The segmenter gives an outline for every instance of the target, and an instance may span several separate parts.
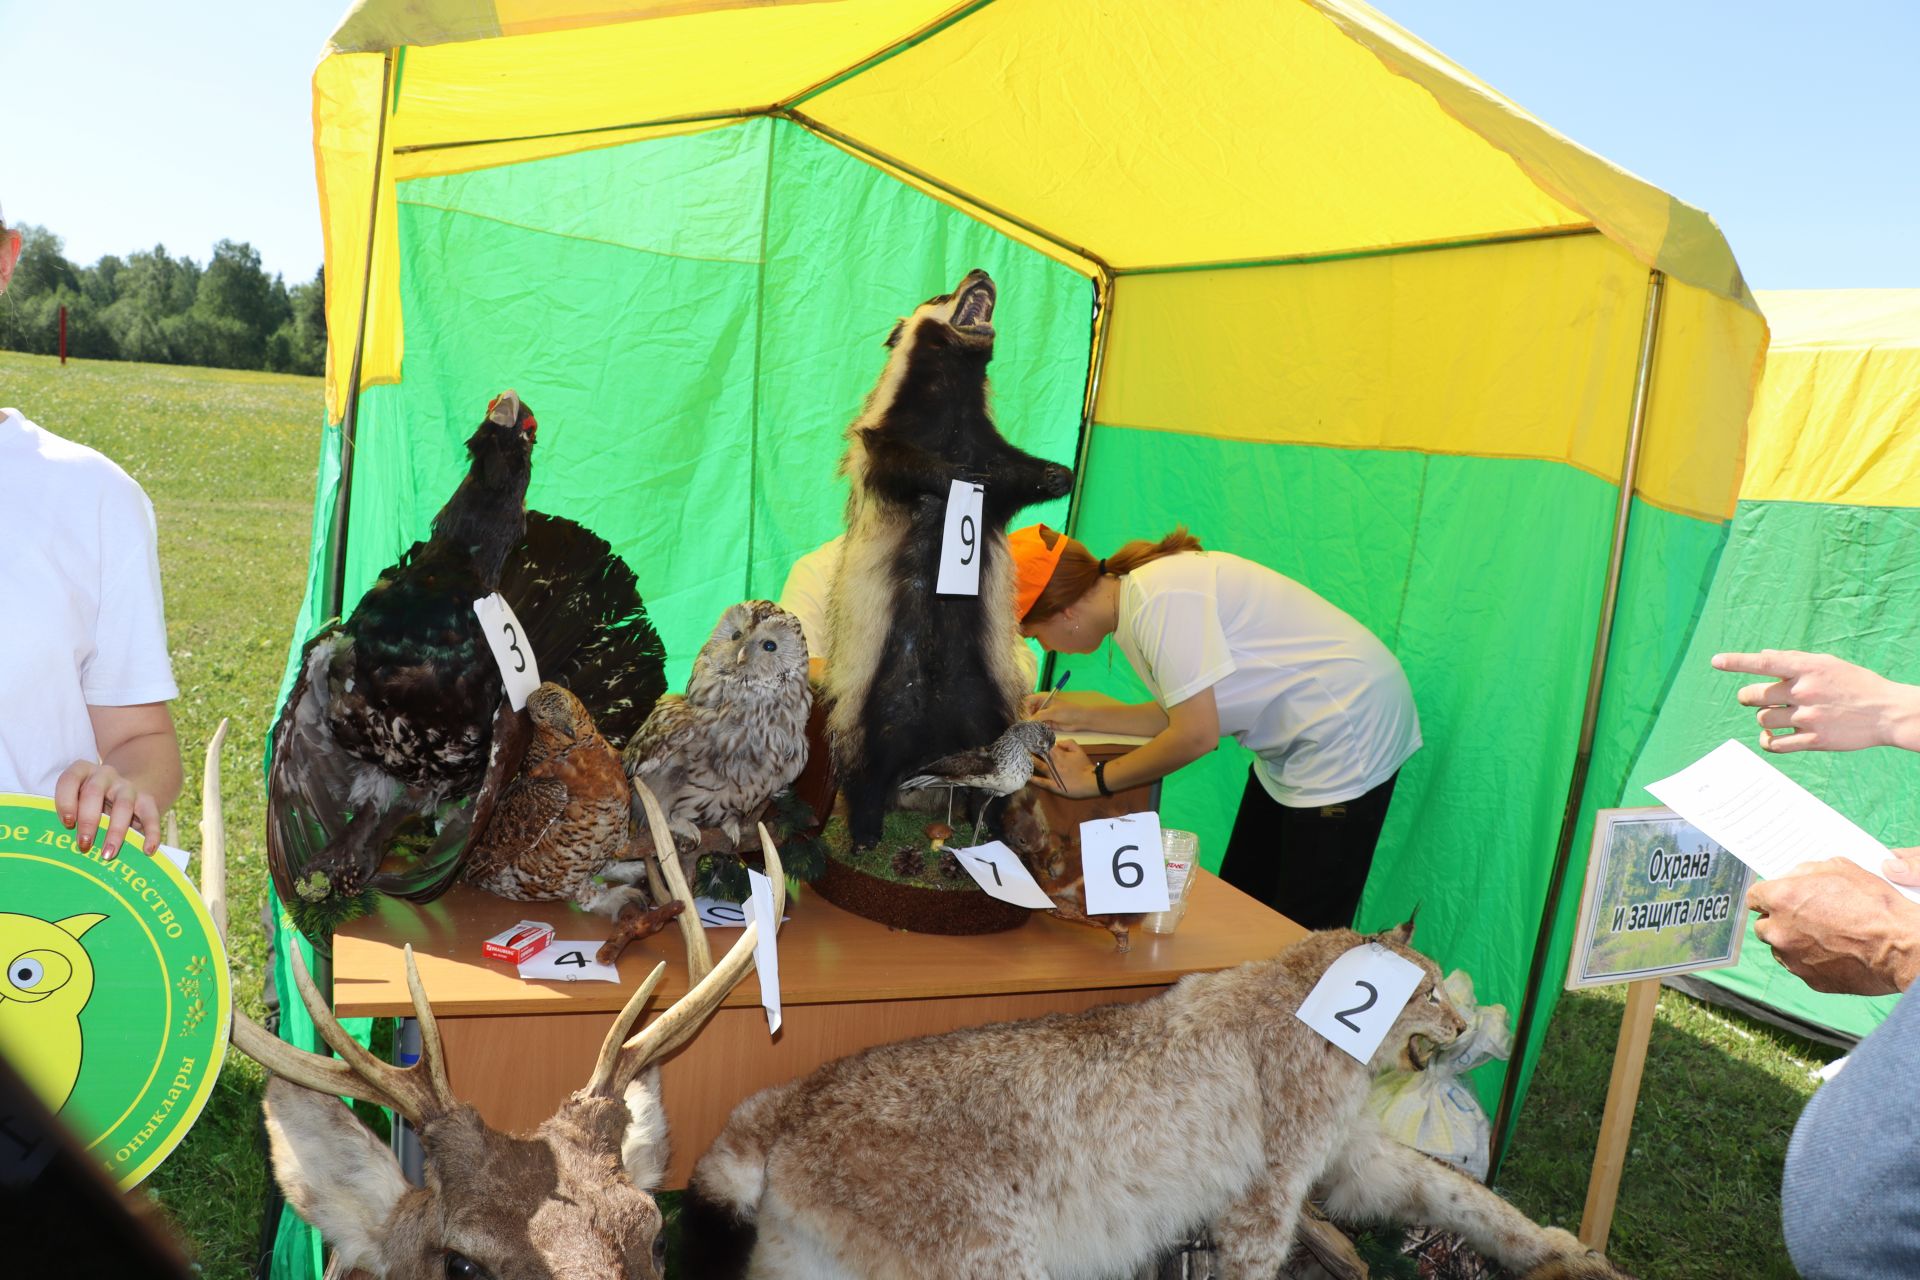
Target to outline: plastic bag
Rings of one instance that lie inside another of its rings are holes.
[[[1472,980],[1464,971],[1454,970],[1442,983],[1447,996],[1468,1024],[1458,1040],[1437,1050],[1424,1071],[1386,1070],[1376,1079],[1368,1103],[1390,1137],[1453,1165],[1484,1181],[1488,1169],[1491,1122],[1463,1074],[1488,1061],[1508,1059],[1514,1043],[1505,1006],[1478,1007],[1474,998]]]

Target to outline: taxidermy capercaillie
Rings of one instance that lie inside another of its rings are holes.
[[[642,896],[635,889],[597,884],[594,877],[629,850],[631,807],[627,777],[619,753],[602,737],[582,702],[567,689],[547,681],[528,696],[525,708],[532,732],[517,773],[502,787],[488,823],[462,864],[461,878],[488,892],[519,901],[571,900],[586,910],[616,916],[621,906]]]
[[[663,695],[625,750],[626,772],[655,792],[677,843],[696,861],[703,829],[718,830],[734,848],[768,802],[799,775],[807,760],[806,725],[812,702],[805,637],[797,618],[768,600],[747,600],[726,609],[695,660],[685,695]]]
[[[525,510],[537,424],[531,411],[510,390],[494,400],[467,443],[469,470],[433,521],[429,536],[382,573],[344,621],[327,625],[303,650],[294,685],[273,730],[268,789],[267,851],[275,888],[302,930],[314,939],[368,906],[376,891],[430,901],[453,882],[472,837],[483,833],[500,790],[516,773],[531,727],[525,714],[512,709],[472,604],[497,590],[514,609],[544,678],[571,689],[616,747],[636,728],[664,686],[664,650],[642,607],[633,574],[603,539],[571,521]],[[424,849],[383,869],[404,826],[430,814],[439,826]]]
[[[976,269],[950,293],[924,302],[890,333],[886,366],[860,417],[852,424],[842,470],[850,479],[844,551],[829,610],[832,660],[825,676],[829,739],[855,845],[877,842],[895,787],[929,760],[994,743],[1015,720],[1025,681],[1013,658],[1013,575],[1004,532],[1012,516],[1033,503],[1066,495],[1074,478],[1068,468],[1025,453],[1003,439],[987,407],[987,367],[993,353],[995,288],[989,276]],[[984,485],[978,596],[935,594],[948,494],[955,479]]]

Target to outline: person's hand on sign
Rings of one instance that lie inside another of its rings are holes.
[[[1743,705],[1757,708],[1761,748],[1776,753],[1810,750],[1846,751],[1876,746],[1897,746],[1920,751],[1920,686],[1901,684],[1831,655],[1769,649],[1754,653],[1723,653],[1713,656],[1712,665],[1719,670],[1773,677],[1772,681],[1741,687],[1736,698]]]
[[[1747,906],[1760,914],[1754,926],[1756,936],[1771,947],[1781,964],[1816,990],[1840,994],[1880,995],[1904,992],[1920,974],[1920,904],[1911,901],[1884,880],[1849,861],[1838,858],[1802,864],[1785,876],[1752,885]]]
[[[176,734],[166,703],[88,708],[101,761],[77,760],[60,774],[54,789],[55,810],[61,822],[75,832],[74,845],[81,853],[91,851],[101,816],[108,818],[108,827],[100,841],[100,857],[109,861],[118,854],[130,825],[138,828],[148,854],[156,852],[160,837],[159,813],[178,795],[181,785],[181,762]]]

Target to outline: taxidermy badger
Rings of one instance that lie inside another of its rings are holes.
[[[828,732],[839,782],[847,799],[852,842],[864,846],[878,841],[886,809],[898,783],[931,759],[994,741],[1015,719],[1025,684],[1011,654],[1013,578],[1004,532],[1012,516],[1030,504],[1069,493],[1071,469],[1025,454],[1002,438],[987,408],[987,366],[993,354],[995,286],[985,273],[975,269],[949,294],[928,300],[893,328],[886,366],[860,417],[852,424],[841,470],[850,480],[844,550],[829,609]],[[955,478],[984,484],[979,595],[935,594],[949,486]]]

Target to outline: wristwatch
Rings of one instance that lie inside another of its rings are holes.
[[[1107,760],[1100,760],[1093,765],[1093,775],[1099,795],[1105,797],[1110,797],[1114,794],[1107,786],[1104,776],[1104,770]]]

